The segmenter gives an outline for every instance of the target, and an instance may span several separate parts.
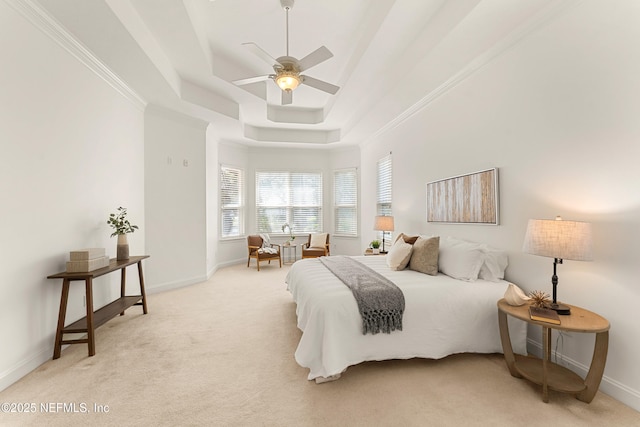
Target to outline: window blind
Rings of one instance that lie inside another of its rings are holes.
[[[256,171],[256,207],[257,231],[263,233],[282,233],[283,224],[289,224],[294,233],[309,233],[322,231],[323,226],[322,219],[322,205],[323,197],[322,174],[318,172],[264,171]]]
[[[220,192],[221,224],[220,233],[222,238],[236,237],[240,236],[244,233],[243,226],[244,221],[243,170],[220,165]]]
[[[392,161],[391,154],[379,160],[377,164],[377,205],[376,207],[377,215],[381,215],[392,216]],[[384,233],[380,231],[378,237],[380,240],[385,239],[385,246],[390,246],[392,242],[390,233]]]
[[[345,236],[357,236],[358,229],[357,212],[357,170],[354,168],[334,171],[334,210],[335,234]]]

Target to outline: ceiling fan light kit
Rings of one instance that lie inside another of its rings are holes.
[[[300,74],[300,73],[333,57],[333,54],[324,46],[322,46],[300,60],[289,55],[289,43],[288,12],[293,8],[294,0],[280,0],[280,4],[286,13],[286,55],[275,59],[264,50],[254,43],[243,43],[243,45],[248,47],[252,52],[271,65],[275,73],[262,76],[248,78],[232,81],[237,85],[243,85],[271,79],[275,82],[282,91],[282,105],[287,105],[292,103],[292,91],[296,89],[300,84],[304,84],[325,92],[332,94],[338,93],[339,87],[330,83]]]
[[[276,82],[282,90],[287,90],[291,91],[297,88],[300,83],[301,83],[299,74],[294,72],[288,71],[282,71],[276,78]]]

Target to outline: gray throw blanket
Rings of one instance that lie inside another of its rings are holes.
[[[402,330],[402,318],[405,305],[404,295],[400,289],[390,280],[363,264],[351,258],[344,256],[319,257],[319,259],[327,268],[350,288],[356,300],[363,322],[363,334],[376,334],[380,332],[389,333],[395,330]]]

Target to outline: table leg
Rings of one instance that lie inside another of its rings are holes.
[[[55,340],[54,347],[53,359],[59,358],[61,354],[61,350],[64,326],[66,315],[67,304],[69,291],[69,285],[70,281],[67,279],[63,279],[63,284],[61,296],[60,308]]]
[[[577,399],[589,403],[593,400],[598,389],[603,375],[607,356],[609,332],[605,331],[596,334],[595,346],[590,368],[585,380],[585,389],[577,395]]]
[[[88,343],[88,352],[89,356],[95,356],[95,335],[93,317],[94,314],[93,309],[92,282],[92,278],[90,277],[85,280],[86,286],[86,306],[87,318],[86,316]]]
[[[513,351],[509,333],[508,324],[507,314],[500,310],[498,311],[499,323],[499,328],[501,341],[504,355],[507,366],[511,375],[517,378],[522,378],[521,374],[518,371],[515,366],[515,356]]]
[[[542,393],[543,402],[547,403],[549,402],[548,383],[548,366],[550,361],[551,347],[551,329],[546,327],[542,327],[543,349],[543,358],[542,362],[543,366]]]
[[[121,269],[121,297],[124,297],[125,295],[126,281],[126,267]],[[120,316],[123,316],[125,313],[123,310],[120,314]]]
[[[147,314],[148,310],[147,309],[147,303],[145,289],[143,274],[142,265],[141,261],[137,263],[140,288],[142,298],[143,310],[143,314]]]

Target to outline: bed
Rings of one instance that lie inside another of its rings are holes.
[[[299,365],[309,369],[308,379],[319,382],[336,379],[350,366],[363,362],[396,359],[423,358],[438,359],[456,353],[502,353],[498,324],[497,303],[508,287],[508,282],[501,280],[492,281],[480,279],[469,281],[459,280],[439,272],[435,276],[408,269],[390,270],[385,256],[357,256],[352,258],[364,264],[392,281],[404,293],[405,305],[402,330],[389,333],[363,334],[361,317],[351,289],[326,268],[319,258],[301,260],[293,264],[286,278],[287,287],[296,304],[297,324],[302,333],[294,358]],[[526,355],[526,324],[510,318],[509,329],[514,352]]]

